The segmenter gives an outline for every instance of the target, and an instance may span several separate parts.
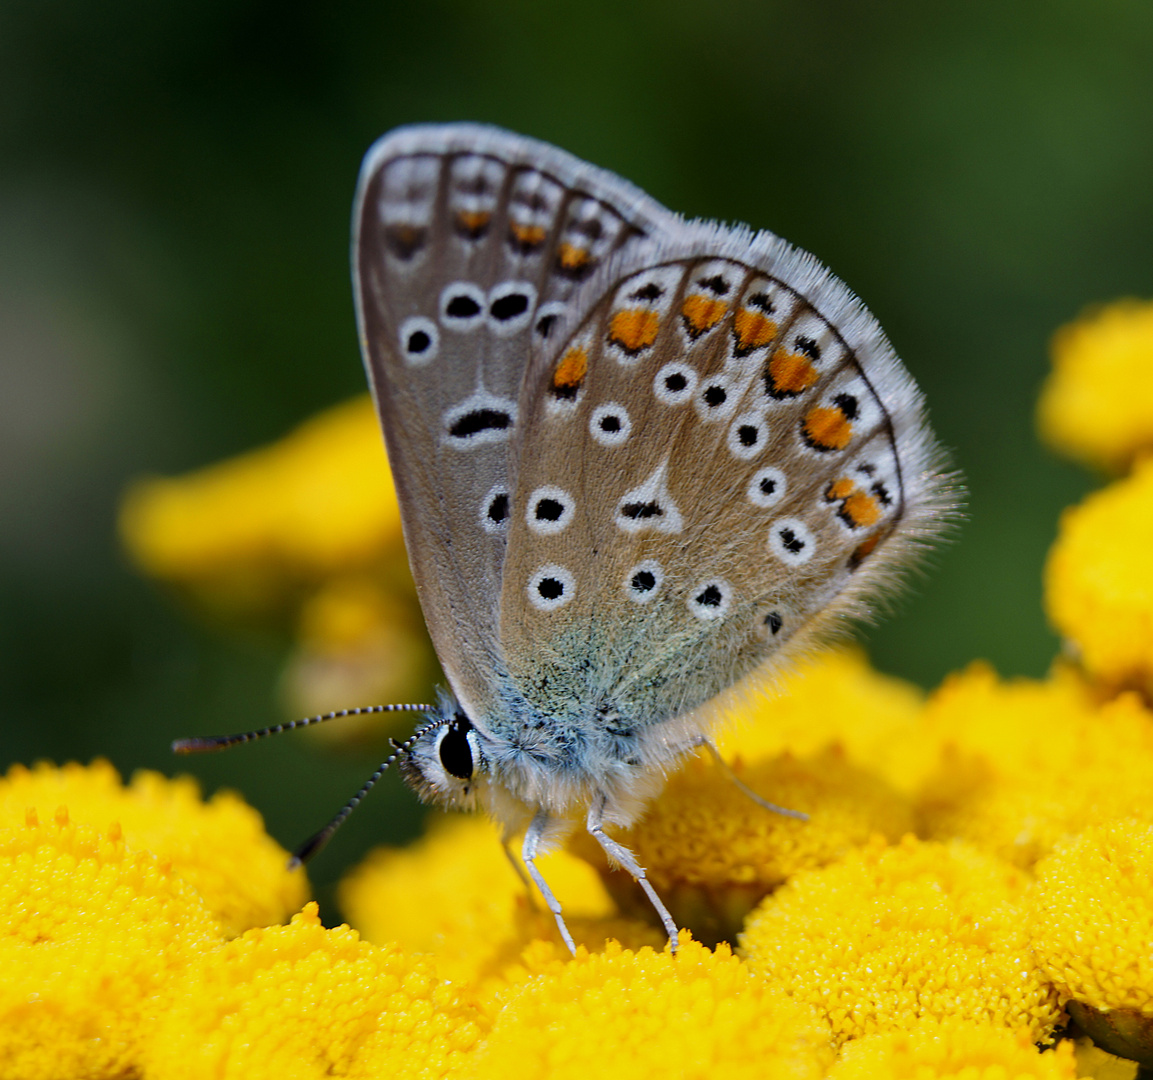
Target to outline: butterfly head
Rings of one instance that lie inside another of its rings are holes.
[[[455,707],[441,718],[420,729],[415,735],[404,743],[398,766],[403,777],[425,801],[432,802],[449,809],[472,809],[476,801],[477,778],[484,770],[486,764],[479,736],[473,724],[459,707]]]

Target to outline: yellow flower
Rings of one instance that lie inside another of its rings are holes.
[[[714,954],[682,933],[678,956],[644,947],[635,953],[612,943],[600,956],[581,949],[572,961],[557,960],[551,946],[527,957],[531,973],[520,985],[502,993],[498,1015],[469,1075],[480,1080],[506,1080],[510,1077],[586,1080],[590,1077],[665,1078],[821,1078],[833,1059],[828,1028],[810,1009],[751,975],[723,944]]]
[[[157,773],[140,771],[126,788],[109,762],[99,760],[86,767],[73,763],[58,768],[43,762],[31,770],[17,764],[0,782],[0,826],[23,823],[27,808],[34,808],[43,820],[63,805],[72,819],[105,831],[115,823],[133,850],[148,850],[193,887],[230,933],[283,920],[307,899],[308,887],[304,872],[287,870],[288,854],[265,833],[261,816],[234,794],[222,791],[205,803],[193,778],[169,780]]]
[[[699,754],[673,776],[644,817],[619,837],[635,854],[675,919],[706,941],[734,940],[747,914],[764,896],[800,870],[827,865],[878,833],[894,841],[914,827],[911,805],[878,778],[851,765],[835,747],[802,761],[787,754],[746,765],[738,761],[734,770],[744,783],[770,801],[811,815],[806,823],[769,811],[751,800],[714,761]],[[625,910],[645,917],[652,907],[628,874],[609,870],[595,843],[580,833],[573,841],[576,850],[603,870],[605,881]]]
[[[301,604],[296,631],[297,646],[289,660],[282,679],[282,695],[292,716],[317,715],[350,703],[424,700],[441,677],[415,597],[398,593],[369,574],[345,574],[323,584]],[[411,721],[411,716],[387,719],[378,715],[363,715],[308,729],[317,740],[343,744],[378,737],[383,729],[400,730]]]
[[[1153,823],[1129,819],[1092,826],[1062,844],[1036,866],[1037,879],[1030,906],[1029,926],[1036,962],[1056,987],[1063,1001],[1073,1000],[1103,1011],[1126,1008],[1153,1014]]]
[[[860,648],[843,646],[806,657],[793,667],[783,670],[762,693],[746,693],[738,707],[728,709],[718,745],[726,757],[753,762],[788,752],[800,757],[812,757],[831,747],[843,748],[848,761],[878,774],[901,792],[912,794],[935,759],[935,746],[925,741],[920,722],[924,694],[910,683],[875,671]]]
[[[961,837],[1022,867],[1029,867],[1064,837],[1095,821],[1136,814],[1153,819],[1153,716],[1132,693],[1098,704],[1088,686],[1072,671],[1059,667],[1046,681],[1016,680],[1002,683],[986,665],[973,665],[968,671],[948,678],[926,707],[926,721],[945,746],[938,772],[926,782],[919,809],[928,835],[940,839]]]
[[[1055,448],[1097,466],[1113,470],[1122,470],[1133,457],[1153,447],[1153,303],[1129,299],[1090,311],[1073,324],[1063,327],[1054,337],[1052,348],[1054,369],[1045,386],[1039,405],[1039,423],[1044,438]]]
[[[296,624],[297,647],[287,664],[282,689],[290,716],[325,712],[365,702],[422,700],[439,673],[419,608],[404,549],[398,505],[372,400],[366,395],[319,414],[276,443],[182,477],[138,480],[125,494],[120,512],[120,538],[143,573],[175,586],[209,612],[228,618],[276,616]],[[342,742],[397,731],[402,719],[377,715],[310,730],[313,737]]]
[[[1049,555],[1045,573],[1047,613],[1056,630],[1074,645],[1077,658],[1092,676],[1110,685],[1133,685],[1153,694],[1153,561],[1149,556],[1153,548],[1153,459],[1140,464],[1131,476],[1089,496],[1082,504],[1063,513],[1058,537]],[[1153,354],[1148,363],[1153,373]]]
[[[893,1031],[869,1035],[844,1045],[840,1059],[828,1075],[828,1080],[1008,1080],[1074,1080],[1079,1075],[1072,1044],[1064,1041],[1048,1052],[1039,1052],[1028,1032],[971,1022],[961,1016],[942,1020],[923,1020],[906,1031]]]
[[[448,1076],[459,1072],[480,1036],[483,1016],[467,993],[437,978],[429,962],[409,957],[397,949],[372,946],[347,927],[326,930],[319,921],[315,904],[310,904],[286,926],[252,930],[198,959],[173,986],[169,1005],[148,1036],[144,1073],[151,1080],[320,1080],[334,1075],[353,1078]]]
[[[224,929],[167,860],[129,846],[116,825],[99,829],[73,823],[62,807],[43,821],[31,808],[20,826],[7,821],[0,831],[0,1060],[0,1075],[13,1080],[61,1080],[66,1077],[116,1078],[134,1075],[146,1024],[164,1009],[167,979],[224,940]]]
[[[385,551],[400,555],[396,573],[404,573],[398,507],[372,402],[366,395],[320,414],[277,443],[180,478],[141,480],[127,492],[121,509],[120,532],[127,549],[144,572],[162,580],[194,587],[204,598],[230,612],[273,602],[300,583],[318,580],[354,568],[377,564]]]
[[[1028,878],[1013,867],[968,845],[927,843],[908,838],[896,847],[873,846],[853,852],[833,867],[799,873],[750,915],[741,943],[751,968],[826,1016],[839,1040],[880,1032],[903,1030],[924,1017],[942,1020],[959,1017],[1027,1031],[1034,1041],[1048,1040],[1062,1014],[1055,993],[1031,963],[1028,937],[1023,926]]]
[[[345,917],[369,940],[380,945],[394,943],[411,952],[434,954],[440,971],[456,979],[483,980],[507,976],[523,950],[532,940],[558,940],[553,917],[515,872],[501,848],[498,828],[480,815],[440,815],[420,841],[406,849],[378,848],[343,880],[338,894]],[[578,942],[598,950],[610,936],[636,945],[661,943],[664,935],[648,925],[619,918],[594,869],[574,856],[560,850],[541,857],[537,864],[564,907],[566,921]]]

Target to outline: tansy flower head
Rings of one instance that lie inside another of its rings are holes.
[[[1027,1031],[1015,1031],[995,1025],[974,1023],[959,1016],[942,1020],[926,1019],[905,1030],[872,1034],[845,1044],[837,1063],[828,1074],[828,1080],[1007,1080],[1074,1080],[1079,1075],[1072,1043],[1059,1043],[1052,1051],[1040,1052]]]
[[[1054,370],[1047,381],[1039,405],[1040,428],[1047,442],[1067,454],[1107,469],[1122,470],[1133,457],[1153,447],[1153,303],[1125,300],[1086,313],[1080,320],[1061,329],[1054,337],[1052,348]]]
[[[1074,646],[1077,659],[1093,677],[1113,686],[1136,686],[1153,696],[1153,522],[1153,458],[1138,466],[1131,477],[1114,483],[1062,514],[1059,536],[1050,553],[1045,572],[1045,597],[1048,616],[1058,632]],[[1153,378],[1153,350],[1147,362]]]
[[[96,760],[90,766],[37,764],[32,770],[17,764],[0,781],[0,826],[24,822],[26,810],[33,807],[43,821],[63,805],[72,819],[105,831],[115,823],[133,850],[147,849],[193,887],[230,933],[238,933],[251,926],[280,922],[307,900],[308,884],[302,870],[288,871],[288,854],[265,832],[260,815],[235,794],[220,791],[205,803],[193,778],[168,779],[154,772],[139,771],[127,787],[109,762]]]
[[[1057,841],[1093,822],[1120,815],[1140,814],[1153,819],[1153,717],[1133,693],[1100,704],[1082,679],[1068,668],[1059,668],[1045,681],[1000,681],[986,665],[976,665],[945,682],[926,707],[926,720],[944,747],[939,769],[926,783],[919,807],[929,837],[964,838],[1025,868],[1051,850]]]
[[[635,854],[676,920],[709,941],[734,940],[746,916],[759,900],[799,870],[826,865],[878,834],[895,841],[914,826],[910,804],[880,779],[849,764],[841,750],[832,747],[803,761],[788,754],[747,764],[738,760],[734,769],[742,781],[770,802],[811,815],[806,823],[770,811],[750,799],[712,759],[699,754],[676,773],[642,819],[620,838]],[[625,909],[642,916],[652,908],[628,875],[609,870],[592,841],[579,834],[573,840],[577,850],[603,868],[605,881]]]
[[[349,573],[332,578],[302,601],[296,623],[296,646],[282,678],[283,699],[295,716],[325,713],[341,702],[393,701],[427,696],[429,687],[436,684],[440,675],[416,599],[407,591],[373,573]],[[346,745],[359,739],[377,739],[383,728],[404,730],[411,718],[398,714],[389,720],[377,714],[343,718],[338,724],[324,724],[308,729],[315,740]]]
[[[825,869],[799,873],[750,915],[741,942],[751,968],[795,997],[818,1008],[841,1040],[881,1031],[899,1031],[924,1018],[945,1019],[958,1016],[1026,1031],[1035,1042],[1048,1039],[1061,1016],[1056,994],[1030,962],[1029,941],[1023,926],[1026,875],[998,859],[963,844],[924,843],[909,837],[896,847],[870,846]]]
[[[401,545],[399,514],[372,402],[365,396],[321,413],[275,444],[179,478],[140,480],[125,496],[120,519],[121,536],[138,565],[151,577],[203,589],[231,611],[239,603],[273,599],[300,581],[317,580],[358,565],[374,563],[384,549]]]
[[[844,646],[810,656],[781,674],[762,693],[746,695],[739,708],[730,709],[717,744],[726,756],[754,762],[789,752],[798,757],[812,757],[832,747],[840,748],[849,762],[875,773],[906,794],[914,791],[935,759],[935,748],[925,741],[920,723],[924,694],[912,684],[876,671],[859,648]]]
[[[292,713],[324,712],[354,701],[408,700],[435,679],[436,669],[404,553],[399,512],[373,404],[367,395],[319,414],[276,443],[182,477],[139,480],[124,496],[120,517],[120,535],[131,557],[146,574],[176,587],[207,610],[230,618],[274,615],[297,624],[298,648],[290,660],[283,685]],[[378,733],[383,723],[379,717],[331,727],[324,733],[331,739],[355,738],[367,728]]]
[[[812,1010],[756,978],[722,945],[713,953],[683,934],[677,956],[647,948],[634,952],[611,943],[602,955],[591,955],[582,948],[571,962],[551,958],[552,948],[539,952],[536,964],[528,957],[531,973],[521,984],[502,993],[494,1026],[477,1056],[471,1075],[481,1080],[505,1080],[512,1075],[530,1080],[585,1080],[589,1077],[666,1078],[808,1078],[819,1080],[833,1060],[828,1028]]]
[[[128,846],[118,826],[99,829],[73,823],[65,807],[43,819],[31,808],[25,822],[0,827],[0,1069],[0,1075],[15,1080],[60,1080],[65,1077],[115,1078],[134,1074],[145,1025],[163,1009],[167,982],[197,956],[221,944],[225,931],[196,893],[174,870],[170,861]]]
[[[437,979],[429,962],[407,956],[396,949],[371,946],[346,926],[331,930],[321,927],[315,904],[310,904],[286,926],[253,930],[198,959],[172,987],[170,1003],[151,1032],[145,1052],[145,1075],[152,1080],[318,1080],[335,1075],[353,1078],[448,1076],[458,1073],[481,1033],[481,1014],[465,991]]]
[[[1129,819],[1118,819],[1088,828],[1062,844],[1036,867],[1037,878],[1030,905],[1029,926],[1036,963],[1052,982],[1074,1018],[1107,1049],[1153,1064],[1153,823]],[[1117,1041],[1122,1033],[1137,1042],[1127,1044]]]
[[[438,815],[423,839],[406,849],[378,848],[340,884],[340,904],[347,918],[367,939],[378,944],[396,944],[411,952],[434,954],[439,971],[456,979],[485,980],[506,975],[532,940],[557,940],[555,921],[536,895],[530,893],[502,851],[497,827],[479,815]],[[637,945],[661,943],[664,935],[644,922],[621,919],[592,866],[565,851],[542,855],[537,864],[565,906],[565,918],[578,943],[599,951],[609,937]]]

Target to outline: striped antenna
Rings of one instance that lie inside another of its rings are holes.
[[[379,766],[357,792],[330,821],[327,825],[304,842],[297,848],[290,860],[288,869],[292,870],[307,862],[324,848],[336,831],[356,808],[392,764],[400,757],[409,753],[418,740],[431,731],[449,722],[439,718],[421,727],[402,743],[391,739],[395,752]]]
[[[289,731],[344,717],[393,712],[408,712],[431,713],[437,711],[434,706],[426,704],[393,704],[346,709],[283,723],[249,732],[220,736],[194,737],[178,739],[173,742],[171,748],[174,753],[185,754],[212,752]]]

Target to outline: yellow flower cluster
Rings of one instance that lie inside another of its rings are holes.
[[[171,982],[164,1010],[154,1026],[143,1052],[143,1075],[165,1080],[253,1080],[261,1077],[318,1080],[335,1075],[352,1078],[454,1076],[463,1071],[480,1036],[484,1017],[470,995],[439,978],[432,962],[364,942],[349,928],[324,929],[313,903],[287,925],[254,930],[200,956]]]
[[[815,1011],[758,978],[722,944],[714,953],[682,933],[677,956],[644,948],[633,953],[612,942],[600,956],[580,948],[574,959],[556,959],[554,946],[532,950],[526,958],[529,974],[497,998],[494,1026],[477,1055],[474,1076],[495,1080],[515,1076],[578,1080],[593,1076],[644,1078],[778,1077],[782,1080],[820,1080],[834,1058],[828,1028]]]
[[[1006,1080],[1071,1080],[1078,1076],[1096,1075],[1098,1080],[1107,1080],[1101,1074],[1079,1073],[1072,1042],[1058,1043],[1053,1052],[1038,1054],[1027,1033],[989,1024],[982,1024],[958,1017],[946,1021],[922,1020],[903,1030],[868,1035],[845,1046],[841,1057],[828,1075],[829,1080]]]
[[[235,794],[221,791],[204,803],[195,780],[187,777],[169,780],[155,772],[139,771],[125,788],[116,770],[104,760],[85,767],[73,764],[58,768],[42,763],[31,769],[16,764],[0,782],[0,827],[16,827],[31,807],[42,819],[64,806],[73,819],[103,831],[118,826],[133,846],[148,851],[166,864],[197,893],[230,935],[252,927],[280,922],[299,909],[309,895],[304,873],[288,871],[286,854],[266,833],[260,815]]]
[[[1065,515],[1046,575],[1047,607],[1070,647],[1045,680],[1004,680],[978,663],[927,695],[872,670],[859,651],[839,650],[803,662],[767,695],[732,708],[719,747],[739,780],[768,800],[810,814],[805,824],[773,814],[751,801],[709,756],[693,757],[623,840],[632,847],[686,931],[672,957],[630,881],[581,839],[541,861],[579,943],[575,959],[563,953],[552,921],[503,857],[494,827],[479,819],[441,818],[416,846],[375,852],[340,885],[340,904],[356,931],[322,928],[312,907],[282,925],[304,900],[302,876],[290,876],[250,810],[228,795],[203,804],[192,786],[145,776],[124,789],[108,766],[16,769],[0,785],[0,908],[5,918],[0,960],[19,976],[0,989],[0,1075],[18,1077],[293,1077],[395,1075],[495,1077],[782,1075],[812,1077],[1130,1079],[1134,1067],[1067,1035],[1069,1016],[1102,1046],[1153,1066],[1153,711],[1153,570],[1153,465],[1136,463],[1132,474]],[[289,679],[334,707],[414,637],[415,608],[371,407],[363,400],[328,414],[275,447],[184,480],[146,482],[129,494],[122,530],[141,567],[216,606],[291,610],[301,646]],[[1151,447],[1153,306],[1125,303],[1060,333],[1040,424],[1053,443],[1097,463],[1123,470]]]
[[[443,979],[429,960],[362,942],[353,930],[322,928],[312,903],[287,926],[247,929],[224,921],[244,909],[249,927],[260,912],[280,911],[285,883],[262,866],[272,845],[253,812],[231,796],[201,804],[189,783],[145,775],[123,789],[106,763],[90,767],[15,769],[0,784],[0,1073],[7,1080],[144,1077],[148,1080],[309,1080],[338,1075],[351,1077],[451,1075],[464,1069],[486,1021],[471,993]],[[245,864],[252,870],[231,880],[232,900],[223,895],[225,877]],[[304,889],[300,871],[292,875],[294,896]],[[219,874],[202,871],[220,855]],[[10,807],[30,799],[17,820]],[[185,850],[199,837],[203,851]],[[288,855],[279,850],[280,878]]]
[[[926,706],[925,723],[928,734],[941,748],[938,768],[927,778],[918,802],[925,836],[940,838],[963,838],[1021,867],[1029,868],[1065,837],[1093,824],[1136,814],[1153,821],[1153,714],[1134,693],[1102,701],[1078,674],[1059,665],[1047,680],[1001,682],[985,665],[977,665],[947,680]]]
[[[0,829],[0,1036],[0,1075],[15,1080],[60,1080],[65,1077],[116,1077],[130,1075],[139,1061],[147,1029],[163,1007],[162,995],[167,979],[187,966],[194,956],[224,941],[224,929],[194,890],[174,872],[170,863],[145,850],[133,850],[117,825],[101,830],[73,822],[65,806],[43,819],[33,807],[22,825]]]
[[[961,1017],[1027,1033],[1034,1042],[1048,1040],[1061,1016],[1056,991],[1031,962],[1030,942],[1023,926],[1029,880],[996,858],[962,843],[940,844],[907,838],[895,847],[878,843],[855,851],[833,866],[797,874],[757,909],[748,920],[741,944],[751,968],[798,999],[813,1004],[830,1022],[838,1040],[905,1029],[925,1017],[943,1021]]]
[[[1067,839],[1038,864],[1034,899],[1031,905],[1031,936],[1037,963],[1064,999],[1077,1001],[1099,1010],[1131,1009],[1153,1016],[1153,905],[1149,900],[1153,879],[1153,823],[1121,818],[1089,827]]]

